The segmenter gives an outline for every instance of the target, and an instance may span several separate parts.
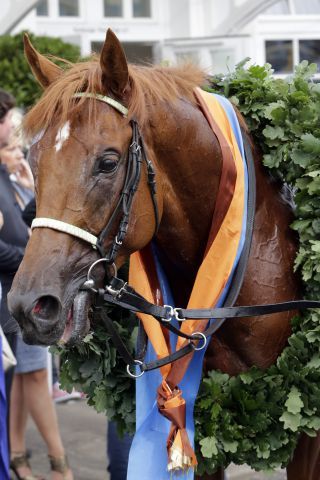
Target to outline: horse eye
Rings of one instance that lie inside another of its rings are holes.
[[[118,165],[118,163],[116,159],[111,157],[102,157],[98,159],[97,158],[96,168],[96,172],[99,173],[111,173],[115,171]]]

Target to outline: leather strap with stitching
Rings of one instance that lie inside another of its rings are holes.
[[[264,305],[225,307],[218,307],[210,309],[177,309],[176,312],[184,316],[184,319],[207,319],[214,318],[215,320],[202,334],[207,338],[216,332],[221,326],[225,319],[234,318],[252,317],[262,315],[267,315],[294,310],[309,308],[320,308],[320,301],[306,300],[295,300],[293,301]],[[140,367],[141,371],[147,371],[162,367],[167,364],[175,361],[192,352],[194,348],[194,341],[201,339],[196,335],[190,336],[182,333],[169,322],[168,308],[155,305],[149,302],[136,293],[130,292],[123,291],[121,297],[129,296],[125,302],[101,290],[99,295],[103,295],[103,301],[109,303],[117,305],[135,312],[139,311],[151,315],[160,321],[164,327],[185,338],[191,341],[187,345],[170,355],[154,361],[147,364],[143,363]],[[116,347],[127,364],[132,365],[136,363],[132,356],[128,351],[121,338],[115,328],[111,319],[104,314],[105,324],[109,332]],[[182,316],[179,321],[183,321]]]

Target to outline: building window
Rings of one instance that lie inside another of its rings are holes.
[[[59,15],[62,16],[79,16],[79,5],[78,0],[59,0]]]
[[[315,15],[320,13],[320,8],[319,1],[317,0],[303,0],[305,1],[297,0],[293,0],[293,4],[291,8],[291,13],[294,14],[311,14]]]
[[[137,42],[123,42],[122,45],[127,58],[128,62],[132,63],[145,65],[153,62],[154,60],[153,50],[153,46],[149,44]]]
[[[269,40],[265,42],[266,54],[266,62],[270,63],[275,73],[280,74],[284,74],[293,72],[293,44],[292,40]]]
[[[123,9],[122,0],[104,0],[104,16],[109,17],[122,17],[123,15]]]
[[[131,42],[130,43],[122,42],[122,46],[123,48],[128,62],[131,63],[146,65],[146,63],[150,64],[154,61],[153,46],[148,44]],[[91,50],[95,53],[100,54],[103,46],[103,42],[93,41],[91,44]]]
[[[36,7],[36,15],[39,16],[48,16],[48,0],[39,0]]]
[[[150,18],[151,16],[151,9],[150,0],[133,0],[133,17],[146,17]]]
[[[190,63],[197,64],[199,63],[199,59],[198,54],[196,51],[185,51],[183,52],[177,52],[175,53],[176,59],[178,64]]]
[[[263,15],[276,15],[289,14],[291,13],[289,3],[291,3],[291,0],[283,0],[279,0],[275,2],[268,2],[272,5],[268,7],[263,11]]]
[[[320,39],[314,39],[312,40],[299,40],[299,60],[302,61],[302,60],[306,60],[311,63],[316,63],[320,69]]]

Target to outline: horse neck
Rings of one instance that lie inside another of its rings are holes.
[[[150,116],[151,131],[145,133],[146,141],[158,167],[158,180],[162,192],[163,210],[160,226],[156,239],[160,252],[161,260],[177,302],[182,305],[187,302],[199,267],[201,263],[208,239],[219,183],[221,171],[221,151],[216,138],[201,111],[191,103],[180,100],[176,105],[164,105]]]

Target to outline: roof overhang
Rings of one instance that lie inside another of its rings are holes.
[[[215,29],[215,35],[220,35],[224,36],[229,35],[240,33],[243,28],[250,22],[259,15],[263,13],[266,9],[279,2],[279,0],[247,0],[240,6],[233,8],[231,15]]]
[[[0,35],[9,34],[18,23],[33,9],[38,2],[38,0],[1,0],[1,5],[0,26]]]

